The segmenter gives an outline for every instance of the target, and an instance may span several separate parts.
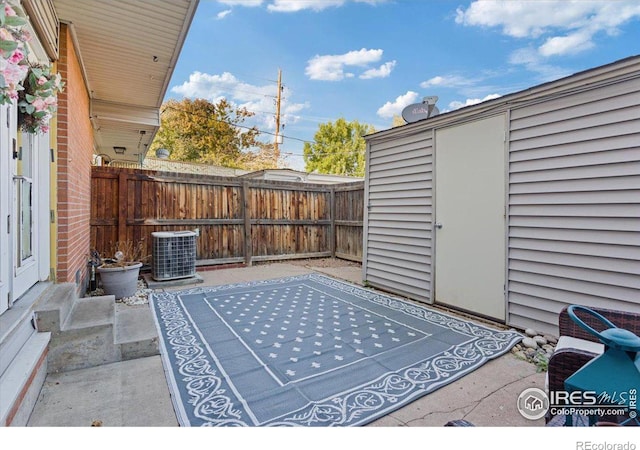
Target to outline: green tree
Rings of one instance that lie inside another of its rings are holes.
[[[398,115],[394,115],[393,118],[392,123],[392,127],[396,127],[405,125],[407,123],[402,117]]]
[[[251,162],[252,168],[259,165],[254,159],[261,159],[269,167],[277,163],[278,157],[271,151],[271,155],[275,160],[266,161],[266,150],[260,148],[265,145],[257,139],[259,132],[255,127],[251,128],[242,125],[247,118],[252,117],[252,113],[243,108],[234,108],[224,98],[215,104],[203,99],[186,99],[179,100],[169,100],[163,105],[160,128],[150,148],[152,155],[158,147],[170,150],[170,160],[198,162],[236,168],[243,168]],[[256,152],[251,151],[252,148],[259,148]]]
[[[314,137],[314,143],[304,143],[303,153],[305,168],[308,172],[317,171],[318,173],[333,174],[364,177],[365,171],[365,157],[366,143],[363,136],[376,131],[371,125],[361,124],[357,121],[348,122],[343,117],[334,122],[330,122],[320,125]]]

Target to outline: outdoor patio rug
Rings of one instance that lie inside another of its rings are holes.
[[[353,426],[366,424],[474,370],[487,361],[508,351],[522,336],[514,331],[499,331],[321,275],[312,274],[273,280],[151,294],[150,301],[160,336],[162,357],[176,412],[181,426]]]

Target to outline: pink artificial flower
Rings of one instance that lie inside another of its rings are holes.
[[[41,98],[36,98],[33,102],[32,104],[38,112],[42,111],[46,109],[47,105],[43,99]]]
[[[49,96],[44,99],[46,105],[49,106],[56,106],[57,104],[57,98],[53,96]]]
[[[17,14],[9,4],[5,4],[5,8],[4,6],[6,16],[16,16]]]
[[[41,132],[45,133],[49,131],[49,126],[47,125],[41,125],[40,128]]]
[[[25,55],[24,54],[20,49],[16,49],[13,53],[8,59],[10,63],[15,64],[17,64],[24,59]]]
[[[42,76],[37,80],[37,84],[41,86],[42,85],[43,85],[48,81],[46,77]]]
[[[7,64],[2,71],[2,74],[4,78],[6,83],[10,85],[14,84],[19,84],[24,78],[28,70],[28,66],[24,65],[12,64]]]

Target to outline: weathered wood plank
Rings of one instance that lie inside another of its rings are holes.
[[[252,230],[251,223],[251,194],[249,184],[249,182],[245,181],[242,184],[243,211],[244,225],[244,254],[245,262],[248,266],[252,266],[253,249],[251,231]]]
[[[126,172],[120,172],[118,179],[118,242],[125,242],[127,233],[126,225],[128,210],[128,177]]]

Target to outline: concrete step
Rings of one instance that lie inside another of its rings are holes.
[[[59,332],[71,312],[77,297],[75,284],[71,283],[62,283],[53,285],[43,296],[35,310],[37,329],[44,332]]]
[[[46,351],[50,338],[50,333],[38,333],[35,328],[34,311],[52,289],[53,283],[43,282],[37,284],[30,289],[13,304],[12,308],[0,315],[0,426],[16,425],[21,426],[25,425],[34,406],[46,375],[47,367]]]
[[[46,322],[53,330],[49,359],[49,373],[63,372],[97,366],[110,363],[143,357],[159,355],[158,339],[149,305],[130,306],[120,303],[116,303],[113,295],[96,297],[76,298],[71,301],[71,308],[67,304],[69,300],[65,290],[61,290],[58,295],[65,298],[56,298],[52,296],[45,311]],[[55,314],[56,308],[64,308],[67,312],[67,318],[61,323],[59,331],[56,331],[58,316],[62,317],[64,313]]]
[[[42,298],[51,287],[53,283],[38,283],[13,304],[12,308],[4,312],[0,317],[0,375],[6,370],[13,359],[18,353],[35,329],[34,310],[40,302]]]
[[[115,316],[115,298],[112,294],[107,296],[90,297],[75,299],[73,305],[69,314],[61,329],[63,331],[69,331],[87,328],[113,325]]]
[[[0,422],[0,426],[25,426],[36,403],[47,373],[47,350],[51,333],[41,333],[34,330],[22,347],[9,366],[0,377]]]
[[[38,331],[51,331],[51,343],[49,351],[48,368],[50,373],[63,372],[159,354],[159,347],[157,333],[149,305],[130,306],[122,303],[116,303],[114,295],[94,297],[78,298],[76,294],[75,285],[67,282],[53,287],[35,313]]]
[[[114,310],[115,300],[113,296],[103,296],[99,297],[74,298],[66,319],[62,324],[61,329],[53,333],[51,343],[49,355],[49,372],[53,373],[81,369],[116,362],[121,360],[119,348],[114,344]]]
[[[116,303],[115,314],[115,343],[120,347],[121,357],[122,361],[133,359],[159,355],[159,345],[157,332],[151,310],[149,305],[135,305],[131,306],[120,303]]]

